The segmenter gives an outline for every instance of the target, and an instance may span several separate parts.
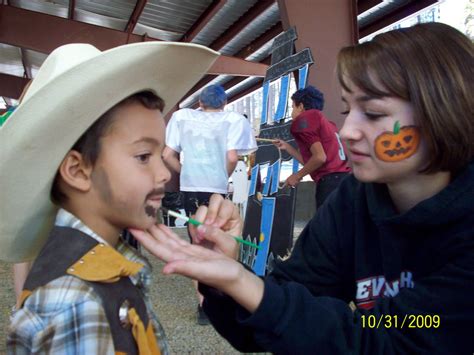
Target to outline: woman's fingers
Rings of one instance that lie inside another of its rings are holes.
[[[205,220],[208,214],[208,207],[204,205],[200,205],[202,206],[199,206],[194,216],[192,217],[196,220],[202,223],[204,223]]]
[[[231,216],[223,226],[221,226],[221,229],[234,236],[240,236],[242,233],[243,225],[243,221],[240,215],[239,211],[236,206],[233,206],[232,214]]]
[[[134,229],[130,229],[131,232],[140,243],[151,253],[160,259],[165,261],[169,261],[187,257],[186,249],[189,243],[183,240],[169,229],[165,226],[161,225],[152,227],[147,231],[143,231]]]
[[[191,258],[184,260],[178,260],[167,263],[163,269],[163,274],[177,274],[191,278],[222,290],[228,285],[234,283],[237,279],[241,270],[241,265],[235,261],[219,254],[213,253],[217,255],[207,259],[204,259],[199,257]]]
[[[173,253],[172,249],[168,246],[163,246],[159,239],[160,239],[158,235],[143,231],[134,229],[130,229],[130,231],[133,235],[140,243],[144,247],[152,254],[162,260],[168,261],[172,259]]]
[[[225,252],[217,252],[197,245],[193,245],[181,239],[171,230],[165,226],[160,225],[151,227],[148,231],[143,231],[134,229],[130,229],[131,232],[140,243],[151,253],[167,263],[162,271],[166,274],[178,274],[195,279],[215,287],[222,288],[235,280],[241,267],[239,263],[232,259],[234,256],[229,251],[233,249],[237,244],[232,237],[226,234],[221,230],[211,226],[202,225],[198,228],[203,230],[203,234]]]
[[[156,233],[159,231],[163,233],[165,235],[171,240],[181,245],[185,245],[189,244],[189,242],[184,240],[172,230],[164,224],[159,224],[161,225],[154,225],[150,228],[150,232],[151,232],[155,231]]]
[[[238,210],[231,200],[224,200],[221,204],[221,205],[218,211],[217,216],[214,223],[213,222],[213,226],[220,228],[221,228],[229,222],[232,221],[232,218],[236,218],[240,219],[240,217],[237,211],[237,215],[233,212]]]
[[[208,241],[212,242],[216,249],[232,259],[236,259],[238,255],[239,248],[234,238],[230,235],[217,228],[210,226],[202,225],[198,227],[198,233],[202,236]]]
[[[204,223],[205,220],[208,213],[208,209],[206,205],[201,205],[197,210],[194,219],[202,223]],[[196,231],[196,227],[192,225],[189,225],[189,229],[193,243],[199,244],[205,239]]]
[[[216,221],[216,219],[219,213],[221,206],[224,201],[224,199],[221,195],[217,194],[213,194],[210,198],[205,221],[203,222],[207,225],[213,225]]]
[[[230,200],[225,199],[219,195],[215,194],[211,196],[206,218],[205,224],[220,228],[230,233],[240,235],[243,223],[237,208]]]

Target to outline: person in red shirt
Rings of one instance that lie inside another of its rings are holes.
[[[302,168],[288,177],[286,181],[287,185],[294,187],[301,181],[303,177],[309,174],[316,184],[316,208],[320,207],[328,195],[337,187],[344,176],[348,174],[351,170],[347,163],[347,157],[342,144],[335,124],[327,119],[321,111],[324,105],[324,95],[312,85],[295,92],[292,96],[292,115],[293,121],[290,129],[299,149],[295,148],[285,141],[277,140],[274,144],[280,149],[285,150],[302,164],[304,164]]]

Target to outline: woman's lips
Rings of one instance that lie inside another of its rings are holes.
[[[371,155],[362,152],[360,151],[350,149],[351,160],[356,162],[364,160],[371,157],[369,156]]]

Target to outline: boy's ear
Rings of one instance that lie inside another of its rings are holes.
[[[67,185],[74,189],[79,190],[83,192],[87,192],[91,186],[91,175],[93,168],[92,164],[86,164],[83,158],[82,154],[75,150],[70,150],[66,155],[59,167],[59,172],[62,178]]]

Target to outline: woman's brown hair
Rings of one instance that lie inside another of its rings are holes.
[[[474,158],[474,46],[470,39],[452,27],[439,23],[426,23],[407,28],[394,30],[376,36],[372,41],[344,48],[340,52],[338,56],[337,73],[339,81],[344,89],[349,91],[348,80],[368,94],[377,97],[395,96],[410,102],[415,109],[415,120],[420,127],[429,148],[431,159],[424,172],[450,171],[454,173],[466,166]]]

